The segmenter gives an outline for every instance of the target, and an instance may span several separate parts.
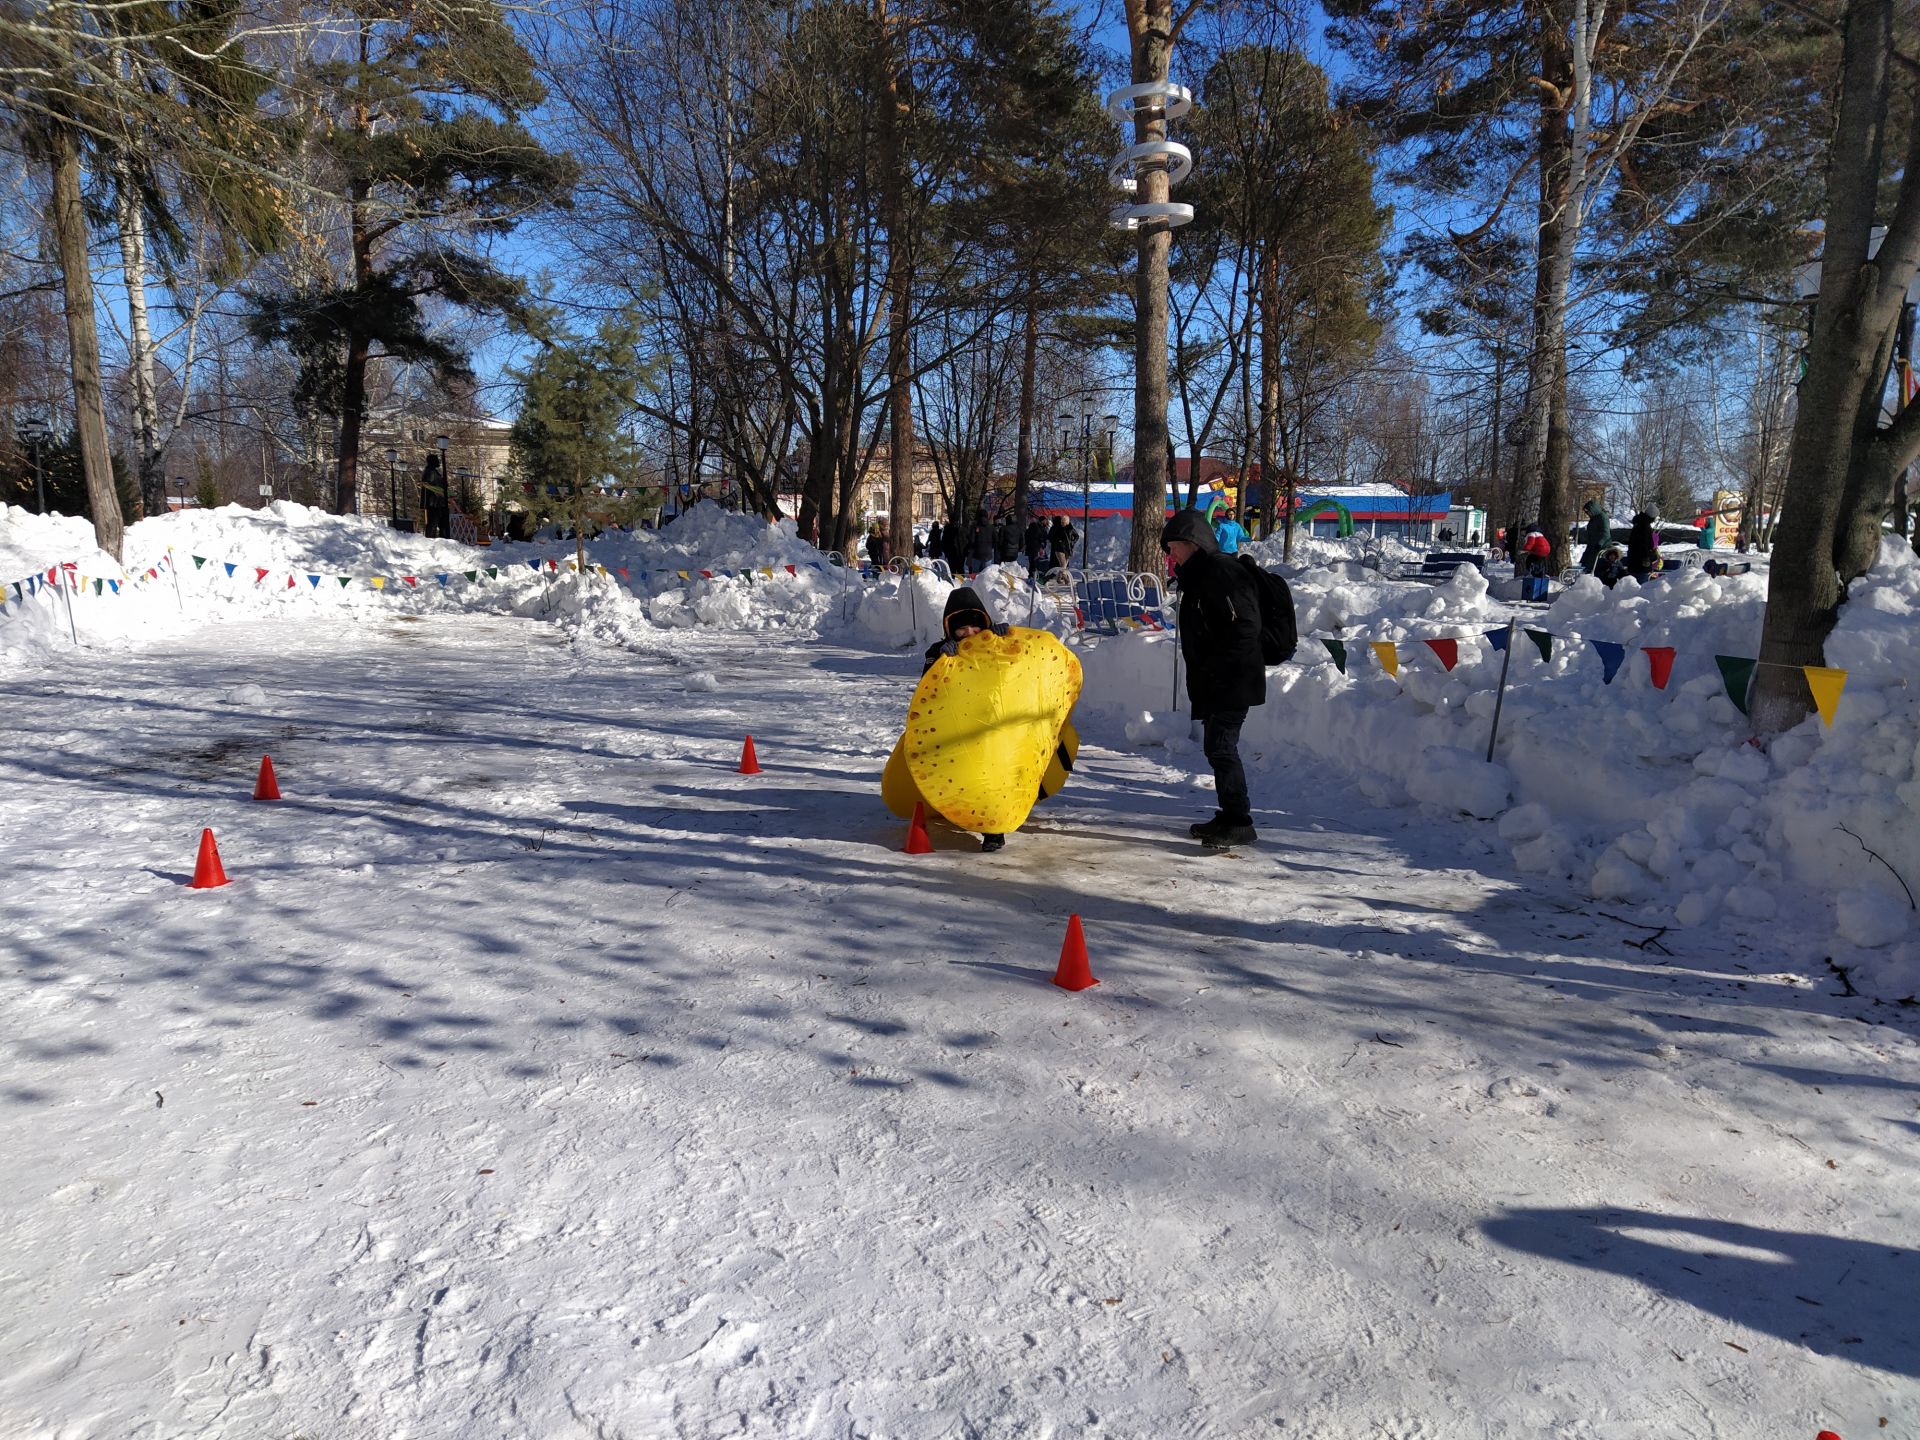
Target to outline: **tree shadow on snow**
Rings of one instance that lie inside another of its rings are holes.
[[[1629,1210],[1511,1210],[1481,1223],[1487,1237],[1515,1251],[1632,1280],[1705,1312],[1810,1350],[1909,1377],[1920,1376],[1920,1254],[1873,1242],[1767,1229],[1733,1222]]]

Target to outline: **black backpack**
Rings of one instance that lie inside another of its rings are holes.
[[[1260,614],[1260,638],[1263,662],[1270,667],[1289,661],[1297,647],[1297,624],[1290,588],[1283,577],[1262,567],[1250,554],[1242,553],[1237,557],[1251,573],[1258,597]]]

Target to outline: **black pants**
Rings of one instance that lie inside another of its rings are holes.
[[[1218,807],[1224,819],[1232,824],[1251,824],[1250,798],[1244,770],[1238,751],[1240,732],[1249,712],[1246,707],[1215,712],[1203,718],[1203,751],[1215,775]]]

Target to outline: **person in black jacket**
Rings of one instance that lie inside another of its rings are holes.
[[[1045,567],[1047,548],[1047,527],[1037,514],[1029,518],[1023,537],[1027,565],[1031,576],[1037,576]]]
[[[1221,554],[1211,528],[1198,510],[1182,510],[1167,521],[1161,542],[1173,564],[1180,592],[1178,632],[1192,714],[1203,723],[1203,750],[1215,774],[1219,808],[1211,819],[1191,826],[1189,833],[1211,847],[1255,842],[1248,787],[1237,745],[1249,708],[1265,703],[1267,671],[1262,657],[1258,583],[1243,563]]]
[[[992,563],[993,556],[991,532],[983,514],[975,519],[967,549],[966,557],[969,573],[976,574]]]
[[[1658,563],[1659,540],[1654,528],[1653,516],[1641,511],[1633,516],[1626,551],[1626,570],[1638,581],[1644,583]]]
[[[1003,636],[1009,633],[1009,625],[994,622],[976,591],[971,586],[960,586],[949,592],[943,614],[943,639],[932,644],[925,652],[922,674],[926,674],[940,658],[957,654],[960,641],[987,630]],[[983,834],[981,849],[987,852],[999,851],[1005,844],[1005,834]]]
[[[945,559],[945,540],[942,523],[935,521],[930,527],[926,540],[924,554],[930,558]]]

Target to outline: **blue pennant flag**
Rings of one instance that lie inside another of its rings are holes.
[[[107,583],[116,595],[119,593],[120,586],[118,580],[109,579]]]
[[[1611,684],[1625,659],[1626,647],[1619,643],[1595,640],[1589,642],[1596,650],[1603,662],[1603,683]]]
[[[310,586],[317,589],[320,583],[321,579],[320,575],[310,574],[307,577],[310,583]]]
[[[224,567],[228,576],[231,577],[235,574],[236,564],[232,562],[224,562]]]
[[[439,584],[444,588],[449,582],[449,575],[444,573],[439,573],[436,577]]]
[[[40,578],[38,574],[33,574],[28,577],[29,593],[36,595],[40,584]]]
[[[538,571],[540,567],[540,563],[537,559],[528,561],[529,566],[536,571]]]
[[[1486,632],[1484,637],[1491,645],[1496,652],[1504,652],[1508,649],[1509,637],[1509,631],[1505,628]]]

